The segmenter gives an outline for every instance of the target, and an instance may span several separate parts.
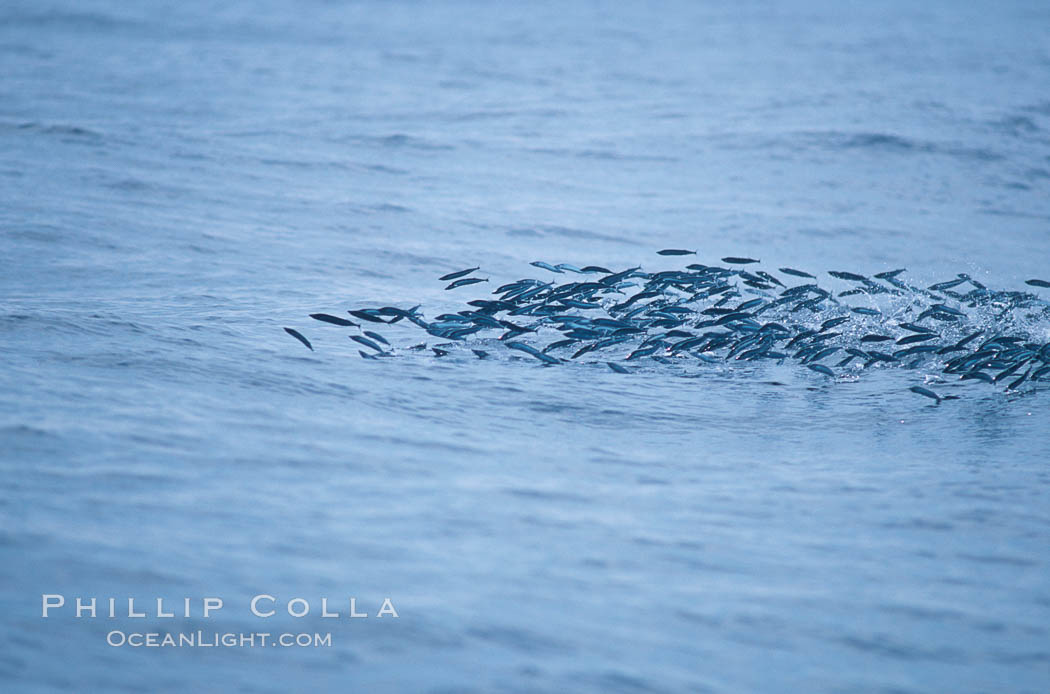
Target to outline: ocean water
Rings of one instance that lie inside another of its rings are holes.
[[[1043,2],[550,3],[412,2],[4,2],[0,11],[0,675],[3,691],[720,692],[1046,692],[1050,687],[1050,397],[1045,384],[1012,391],[982,383],[936,385],[960,398],[937,405],[907,389],[940,374],[929,367],[871,369],[859,377],[829,379],[794,364],[643,366],[624,376],[593,360],[547,368],[484,339],[487,361],[461,349],[443,358],[403,347],[433,339],[406,321],[377,329],[396,345],[397,359],[363,360],[344,330],[308,319],[310,313],[417,304],[430,320],[519,277],[553,278],[530,261],[663,271],[736,254],[819,273],[832,269],[870,274],[902,267],[922,287],[966,273],[990,287],[1048,293],[1022,283],[1050,276],[1050,10]],[[331,632],[330,648],[133,648],[107,645],[110,631],[181,632]],[[74,617],[75,596],[193,603],[192,618]],[[477,264],[490,282],[447,292],[437,276]],[[246,607],[254,594],[276,596],[278,616],[259,620]],[[1035,341],[1050,342],[1050,320],[1031,318],[1022,327]],[[70,604],[42,619],[41,595],[63,594]],[[309,617],[280,616],[295,596],[312,603]],[[208,595],[225,599],[222,611],[204,620],[198,607]],[[655,255],[676,246],[699,251],[683,260]],[[281,328],[300,329],[316,348],[309,352]],[[350,596],[370,618],[345,618]],[[320,618],[323,596],[344,616]],[[399,616],[375,617],[387,597]]]

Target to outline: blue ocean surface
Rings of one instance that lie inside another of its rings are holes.
[[[633,362],[623,375],[593,356],[548,367],[484,334],[437,357],[438,340],[407,321],[373,327],[393,344],[394,358],[362,359],[349,330],[308,318],[370,307],[414,307],[430,321],[519,278],[579,282],[530,265],[534,260],[655,273],[737,255],[810,272],[835,293],[849,288],[826,270],[871,274],[902,268],[919,288],[965,275],[990,288],[1031,292],[1036,309],[990,315],[981,327],[1050,343],[1049,290],[1024,282],[1050,278],[1050,13],[1046,2],[446,2],[5,0],[0,8],[0,687],[4,692],[131,691],[1046,693],[1050,683],[1050,386],[960,381],[928,363],[845,367],[831,379],[794,362]],[[331,633],[327,647],[154,647],[110,646],[111,632],[197,633]],[[475,265],[489,282],[448,290],[438,276]],[[254,617],[248,603],[256,595],[274,596],[274,617]],[[75,598],[97,598],[98,616],[75,616]],[[42,618],[42,595],[62,595],[67,604]],[[915,385],[959,398],[938,403],[908,389]],[[309,616],[288,616],[294,597],[310,602]],[[205,597],[223,598],[224,608],[204,619]],[[657,256],[664,248],[697,250],[697,256]],[[308,337],[312,352],[284,332],[288,326]],[[369,618],[348,618],[350,597]],[[148,616],[128,617],[129,596]],[[321,617],[322,597],[342,616]],[[156,598],[179,614],[158,617]],[[387,597],[398,615],[377,615]]]

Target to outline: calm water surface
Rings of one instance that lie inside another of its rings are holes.
[[[699,248],[699,263],[745,254],[778,266],[871,273],[901,267],[925,285],[965,272],[994,288],[1019,289],[1028,277],[1050,278],[1050,12],[1043,2],[921,3],[609,3],[65,2],[6,0],[0,9],[0,674],[5,691],[720,692],[1044,692],[1050,689],[1050,396],[1045,387],[1011,394],[978,382],[940,406],[907,391],[925,372],[887,368],[836,383],[796,366],[644,368],[626,378],[597,363],[544,369],[531,360],[450,355],[363,361],[344,331],[308,320],[307,313],[417,303],[432,317],[488,293],[493,284],[446,292],[438,275],[477,264],[494,283],[543,276],[531,260],[664,270],[683,266],[658,248]],[[227,606],[213,619],[40,618],[41,593],[126,598],[223,596]],[[137,649],[106,646],[110,630],[332,632],[331,649]],[[258,593],[312,601],[309,618],[253,619],[246,605]],[[400,618],[322,620],[319,600],[376,607],[390,596]],[[401,323],[381,331],[403,347],[424,337]],[[309,334],[315,353],[283,334],[284,325]],[[1046,343],[1050,321],[1025,326]]]

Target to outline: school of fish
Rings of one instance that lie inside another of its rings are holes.
[[[429,348],[439,358],[465,346],[483,360],[495,349],[513,350],[546,366],[594,362],[603,363],[616,373],[628,374],[645,363],[727,365],[741,362],[794,361],[825,379],[852,378],[868,369],[898,366],[940,371],[940,375],[908,389],[937,403],[959,397],[938,393],[927,385],[949,386],[952,381],[981,381],[1013,391],[1036,388],[1039,381],[1050,381],[1050,337],[1046,333],[1050,302],[1031,292],[992,290],[965,273],[925,288],[903,281],[904,268],[867,276],[835,269],[826,273],[845,287],[835,291],[820,285],[816,274],[788,267],[778,268],[779,275],[756,268],[761,262],[751,257],[722,257],[722,265],[688,264],[684,269],[646,272],[640,266],[617,271],[594,265],[581,267],[537,261],[530,264],[552,274],[549,280],[525,278],[498,286],[489,297],[468,301],[464,310],[427,319],[417,306],[406,309],[391,306],[355,308],[346,313],[362,323],[328,313],[312,313],[309,317],[329,325],[360,330],[348,337],[367,349],[358,351],[365,360],[392,357],[400,351],[376,331],[363,329],[361,323],[415,325],[440,342]],[[474,267],[441,275],[448,291],[488,281]],[[657,253],[666,257],[696,255],[695,250],[665,249]],[[284,330],[311,350],[313,344],[297,329]],[[1050,290],[1050,280],[1030,279],[1026,285]],[[416,353],[427,350],[425,341],[405,348]]]

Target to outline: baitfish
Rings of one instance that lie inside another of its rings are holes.
[[[1015,373],[1023,367],[1028,361],[1028,359],[1024,359],[1003,370],[993,378],[993,382],[997,383]]]
[[[610,274],[600,280],[601,284],[608,286],[612,286],[627,278],[640,269],[640,266],[632,268],[616,273]]]
[[[807,278],[816,279],[816,276],[806,272],[791,268],[783,267],[785,268],[779,268],[779,271],[785,274],[803,278]]]
[[[312,351],[314,351],[310,341],[306,338],[300,333],[294,329],[285,327],[284,329],[287,333],[295,338]]]
[[[926,341],[931,339],[935,339],[939,336],[934,333],[920,333],[902,337],[896,341],[896,345],[906,345]]]
[[[598,343],[588,343],[582,347],[573,354],[571,358],[576,359],[581,356],[595,349],[595,345]]]
[[[1015,390],[1020,387],[1029,376],[1031,369],[1029,370],[1007,386],[1007,390]]]
[[[1045,288],[1050,288],[1050,281],[1039,279],[1030,279],[1025,282],[1028,286],[1033,286]]]
[[[918,345],[916,346],[894,352],[893,356],[899,359],[903,357],[912,356],[918,354],[925,354],[935,352],[941,349],[936,345]]]
[[[906,269],[902,268],[891,271],[876,273],[874,276],[879,279],[889,280],[896,278],[900,274],[906,271]]]
[[[692,251],[680,249],[665,249],[658,251],[658,254],[664,256],[672,256],[695,255],[697,251]]]
[[[353,335],[349,338],[357,342],[373,349],[378,352],[383,352],[382,348],[375,342],[365,337]]]
[[[548,345],[542,350],[545,353],[557,349],[571,345],[576,343],[579,340],[573,339],[564,339],[555,342]]]
[[[969,280],[969,276],[963,276],[953,280],[939,283],[932,285],[927,288],[929,291],[940,292],[944,292],[949,289],[951,289]]]
[[[549,356],[532,347],[529,345],[519,342],[508,341],[508,342],[503,343],[509,348],[525,352],[526,353],[547,364],[560,364],[559,360]]]
[[[460,279],[449,284],[444,290],[449,290],[464,286],[482,282],[488,282],[488,278],[479,278],[474,277],[470,278]]]
[[[925,317],[929,316],[937,318],[937,314],[945,314],[956,317],[965,317],[966,314],[958,310],[943,304],[934,304],[918,316],[916,320],[921,320]]]
[[[420,324],[420,319],[417,313],[420,305],[417,305],[407,310],[394,307],[385,307],[375,310],[375,315],[386,316],[394,316],[387,322],[392,324],[406,318],[415,323]]]
[[[548,365],[569,362],[547,354],[572,345],[572,358],[622,346],[624,351],[609,362],[633,374],[629,361],[640,359],[667,364],[699,361],[710,364],[791,361],[830,378],[854,363],[852,373],[859,376],[862,368],[895,366],[932,368],[970,380],[1009,383],[1008,392],[1032,383],[1037,389],[1050,379],[1050,346],[1038,321],[1050,315],[1050,305],[1030,292],[990,290],[963,273],[925,289],[896,279],[903,269],[874,275],[882,284],[851,272],[829,271],[830,276],[856,283],[842,293],[824,289],[814,275],[792,268],[782,268],[780,277],[795,276],[811,283],[788,288],[769,272],[691,262],[686,269],[646,272],[637,267],[615,272],[601,266],[552,265],[538,261],[532,265],[555,272],[602,273],[596,281],[522,279],[498,287],[493,300],[476,299],[457,310],[426,320],[417,306],[407,310],[393,307],[355,309],[348,313],[364,322],[393,323],[402,319],[449,343],[433,348],[436,356],[452,354],[453,346],[480,347],[470,342],[480,331],[505,330],[499,341]],[[365,329],[352,339],[365,347],[362,358],[393,357],[392,340]],[[489,280],[471,275],[478,267],[443,275],[453,288]],[[316,320],[344,327],[361,327],[352,321],[328,314],[308,314]],[[862,306],[851,306],[837,297],[863,295]],[[897,351],[891,354],[866,349],[895,342]],[[749,258],[726,257],[723,262],[740,265],[759,261]],[[933,396],[913,390],[938,402],[956,397],[938,394],[923,385]],[[473,349],[476,358],[492,358],[491,350]],[[313,347],[300,333],[286,330],[312,351]],[[830,357],[844,350],[846,354],[834,369]],[[668,255],[694,254],[693,250],[665,249]],[[545,340],[553,329],[561,334]]]
[[[757,263],[761,261],[746,257],[735,257],[731,256],[729,257],[723,257],[721,260],[724,262],[731,264],[741,264],[739,265]]]
[[[348,327],[359,327],[358,324],[343,318],[323,313],[315,313],[308,316],[319,321],[328,323],[339,326]]]
[[[348,311],[349,314],[366,321],[378,323],[385,323],[387,322],[380,317],[375,309],[363,309],[359,310],[352,310]]]
[[[770,282],[777,285],[781,287],[786,287],[783,283],[771,274],[764,271],[756,271],[756,274]]]
[[[839,350],[839,347],[830,347],[823,349],[807,359],[807,363],[812,363],[817,362],[826,357],[834,353]]]
[[[909,388],[910,391],[935,400],[939,404],[943,398],[935,392],[921,386],[913,386]]]
[[[764,303],[764,299],[758,298],[746,301],[742,303],[733,310],[735,311],[747,311],[760,305]]]
[[[841,271],[828,271],[828,274],[838,279],[863,282],[868,279],[864,276],[849,272]]]
[[[465,276],[479,269],[479,266],[471,268],[450,273],[439,277],[439,281],[449,281],[457,279]]]
[[[614,362],[606,362],[609,368],[615,372],[623,374],[627,374],[631,372],[626,368],[621,365]]]
[[[562,273],[563,271],[552,265],[543,261],[534,261],[529,264],[555,273]]]
[[[821,326],[821,332],[825,331],[842,324],[848,321],[850,319],[847,317],[840,317],[836,318],[829,319],[823,322]]]
[[[580,301],[572,299],[563,299],[559,301],[567,307],[576,308],[584,310],[598,309],[602,307],[599,304]]]
[[[822,364],[808,364],[807,367],[812,370],[832,378],[835,377],[835,373],[828,367]]]
[[[390,343],[384,338],[376,332],[372,331],[365,330],[363,331],[365,335],[386,345],[390,346]]]
[[[899,323],[899,327],[903,328],[916,333],[925,333],[927,334],[934,333],[933,329],[923,326],[908,322]]]

